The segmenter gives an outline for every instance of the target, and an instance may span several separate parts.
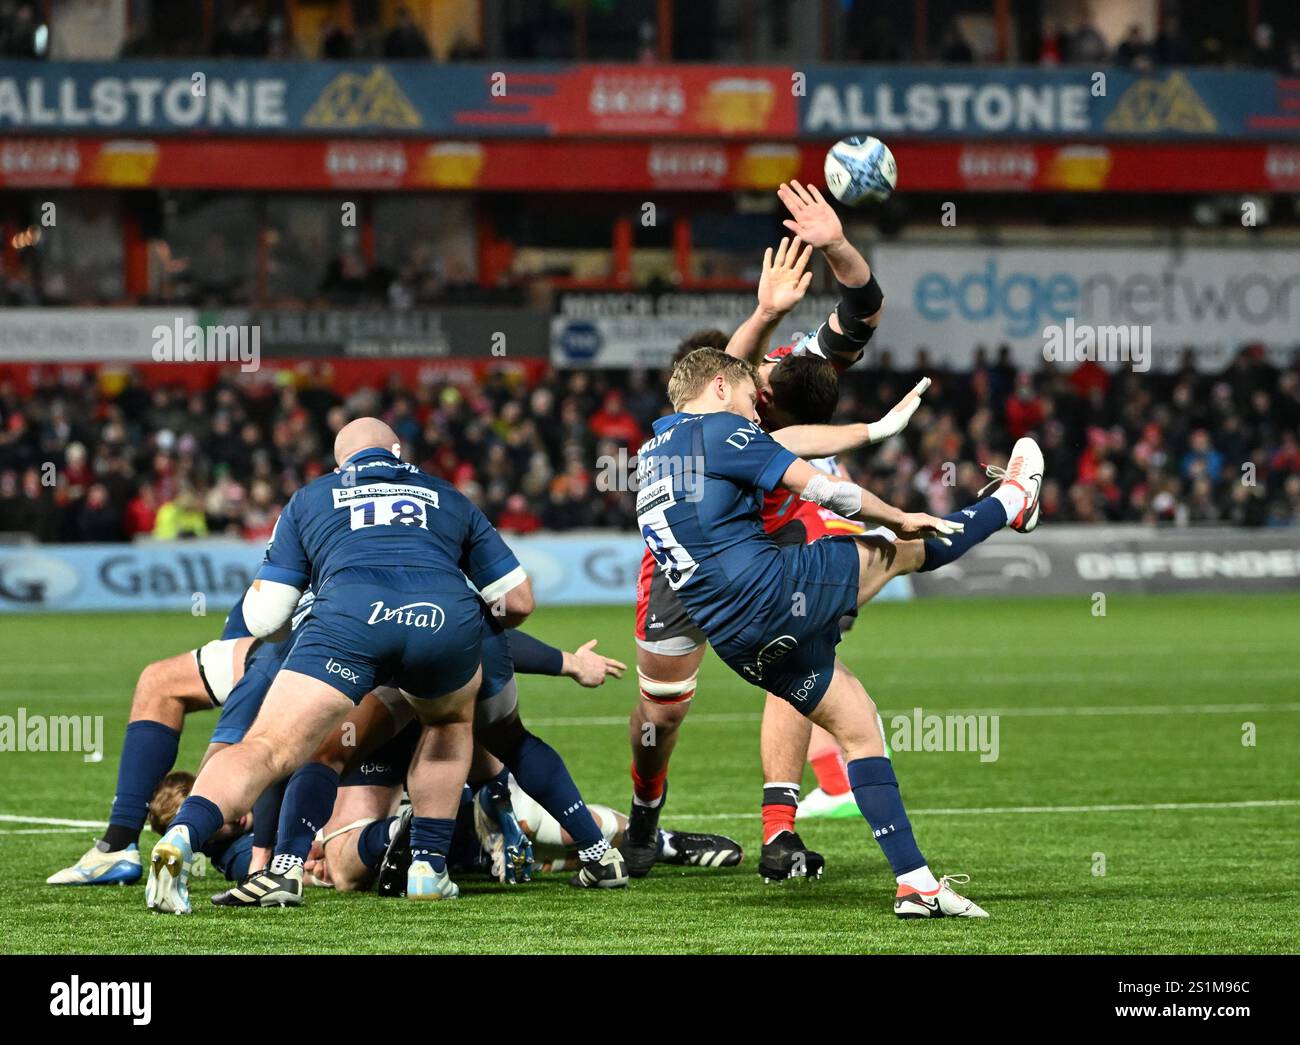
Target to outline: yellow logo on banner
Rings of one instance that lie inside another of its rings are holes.
[[[1217,123],[1183,72],[1174,72],[1163,82],[1151,79],[1142,79],[1127,90],[1120,98],[1115,109],[1105,122],[1106,130],[1117,133],[1149,133],[1163,131],[1203,133],[1217,130]]]
[[[764,80],[733,77],[712,82],[698,104],[697,119],[701,127],[714,129],[725,133],[753,132],[765,130],[775,104],[775,92],[772,84]]]
[[[343,73],[330,82],[309,111],[304,121],[307,126],[327,128],[355,128],[362,127],[411,128],[421,126],[421,117],[387,69],[377,65],[369,74]]]

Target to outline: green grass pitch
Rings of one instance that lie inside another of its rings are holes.
[[[897,752],[895,761],[920,845],[938,871],[971,873],[968,892],[991,912],[989,921],[898,922],[892,915],[893,877],[862,821],[811,822],[802,834],[829,862],[822,882],[764,886],[758,875],[760,771],[757,746],[761,698],[710,655],[675,757],[665,826],[730,833],[744,844],[747,859],[731,872],[664,869],[622,891],[594,894],[570,889],[555,875],[515,889],[465,878],[459,902],[427,905],[312,889],[302,910],[219,911],[205,902],[222,884],[212,876],[192,882],[196,913],[185,919],[147,913],[140,887],[54,888],[43,878],[82,854],[96,832],[14,818],[106,819],[131,689],[142,665],[212,638],[219,621],[182,615],[8,616],[0,620],[0,714],[103,714],[106,757],[90,765],[78,754],[0,752],[0,948],[6,952],[183,953],[461,952],[1140,953],[1289,952],[1300,937],[1300,660],[1298,595],[1139,598],[1112,595],[1105,617],[1094,617],[1091,599],[931,601],[870,606],[840,649],[889,718],[913,710],[999,709],[1000,758],[987,764],[969,752]],[[625,718],[636,693],[631,677],[592,692],[557,679],[521,679],[523,718],[562,752],[588,799],[625,808],[630,798]],[[604,651],[632,663],[631,609],[542,609],[531,624],[536,635],[569,648],[597,636]],[[190,716],[178,765],[194,768],[216,716]]]

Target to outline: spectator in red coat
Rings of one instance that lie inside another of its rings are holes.
[[[128,502],[125,512],[124,526],[128,538],[133,538],[140,534],[151,534],[154,529],[159,503],[156,491],[152,483],[144,483],[135,496]]]
[[[528,506],[527,501],[522,494],[515,493],[508,498],[497,520],[497,529],[504,533],[525,534],[532,533],[541,528],[541,520]]]
[[[589,422],[589,429],[600,439],[608,439],[629,447],[638,447],[643,440],[641,429],[633,416],[625,408],[622,392],[612,389],[605,396],[601,408],[592,415]]]
[[[1046,413],[1042,400],[1034,388],[1032,375],[1027,372],[1022,372],[1017,375],[1014,392],[1008,399],[1005,406],[1006,423],[1012,439],[1018,439],[1034,431],[1045,419]]]

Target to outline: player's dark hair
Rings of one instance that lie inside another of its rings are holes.
[[[835,366],[827,359],[811,354],[789,355],[776,364],[769,373],[768,380],[773,406],[794,424],[826,424],[831,422],[838,403],[839,391],[839,378]]]
[[[673,360],[674,365],[693,351],[700,348],[712,348],[720,350],[725,350],[730,339],[726,333],[719,329],[702,329],[694,332],[681,341],[674,355]]]

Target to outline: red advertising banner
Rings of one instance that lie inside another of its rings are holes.
[[[769,190],[791,177],[821,183],[825,145],[734,141],[485,141],[370,139],[131,139],[13,138],[0,141],[0,188],[171,188],[269,190],[520,191],[715,191]],[[893,148],[899,168],[898,191],[1207,192],[1293,191],[1300,187],[1300,146],[1257,144],[1198,144],[1138,145],[1019,143],[980,144],[900,141]]]
[[[597,65],[576,67],[563,73],[501,71],[498,91],[489,83],[487,106],[456,111],[453,122],[468,129],[516,128],[529,135],[543,134],[551,136],[792,137],[797,133],[798,116],[790,69],[747,66]]]

